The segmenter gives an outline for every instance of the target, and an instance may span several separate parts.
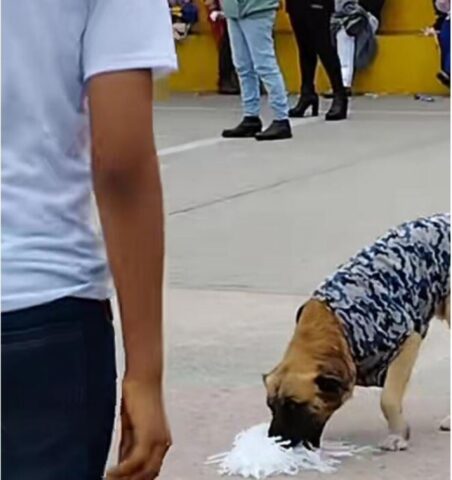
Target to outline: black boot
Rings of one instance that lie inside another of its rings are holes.
[[[330,121],[335,121],[342,120],[347,118],[348,106],[348,98],[344,91],[339,94],[335,94],[333,97],[333,101],[331,106],[327,113],[326,112],[325,120]]]
[[[329,91],[323,95],[323,98],[328,99],[333,99],[335,95],[333,91]],[[351,87],[346,87],[344,88],[345,92],[345,95],[348,97],[352,97],[353,95],[353,93]]]
[[[299,98],[297,103],[295,107],[291,108],[289,111],[289,117],[294,118],[298,118],[303,117],[308,109],[312,107],[312,117],[318,116],[319,110],[319,96],[315,93],[302,93]]]
[[[253,137],[262,130],[262,123],[259,117],[251,116],[245,116],[241,122],[237,127],[231,129],[227,129],[222,132],[222,136],[225,138],[246,138]]]
[[[256,134],[255,136],[256,140],[262,141],[269,140],[276,140],[287,139],[292,138],[292,133],[290,124],[289,120],[274,120],[268,128],[262,132]]]

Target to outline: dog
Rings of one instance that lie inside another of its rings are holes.
[[[406,223],[388,232],[369,247],[365,248],[325,280],[298,312],[296,329],[282,360],[264,379],[267,395],[267,404],[273,416],[268,434],[272,437],[280,437],[292,447],[302,443],[306,446],[318,448],[326,422],[352,395],[355,386],[382,386],[381,407],[388,424],[389,434],[380,445],[383,450],[396,451],[408,449],[410,429],[403,415],[403,399],[422,340],[427,333],[430,321],[435,316],[447,321],[450,329],[450,214],[438,214]],[[440,427],[444,430],[450,430],[450,422],[447,418]]]

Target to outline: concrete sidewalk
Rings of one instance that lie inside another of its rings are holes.
[[[280,358],[294,327],[293,314],[302,299],[290,296],[192,291],[171,291],[168,297],[168,339],[171,347],[169,357],[169,412],[173,425],[174,445],[161,478],[170,480],[212,480],[218,477],[214,467],[202,465],[209,455],[229,450],[233,438],[241,429],[269,420],[269,414],[265,404],[265,394],[260,375],[271,368]],[[450,445],[449,434],[438,431],[438,424],[449,408],[449,342],[446,326],[435,321],[423,348],[406,400],[406,414],[412,428],[412,443],[409,452],[365,454],[362,459],[348,459],[331,478],[337,479],[392,479],[396,480],[419,479],[444,480],[448,478]],[[379,389],[357,389],[353,399],[332,418],[325,435],[326,439],[344,439],[359,445],[375,445],[386,435],[385,422],[379,409]],[[320,478],[323,474],[303,473],[300,478],[313,479]]]
[[[214,468],[203,466],[207,456],[229,449],[233,438],[240,430],[269,419],[260,375],[271,368],[280,358],[293,329],[295,310],[327,273],[388,228],[406,219],[449,209],[449,100],[439,99],[434,103],[416,102],[409,98],[353,99],[350,120],[327,125],[321,117],[294,121],[294,140],[262,144],[251,139],[225,142],[218,132],[240,120],[238,99],[211,97],[176,97],[156,107],[157,142],[160,150],[167,208],[168,280],[166,323],[168,348],[168,400],[174,443],[161,478],[171,480],[213,480],[218,478]],[[412,427],[412,446],[408,452],[370,455],[345,462],[331,478],[347,480],[408,479],[446,480],[449,476],[449,435],[437,431],[437,425],[449,407],[449,337],[446,327],[435,321],[424,347],[407,397],[406,411]],[[386,433],[379,407],[378,390],[357,390],[354,399],[335,415],[326,433],[326,439],[344,438],[360,445],[376,445]],[[320,478],[322,474],[302,474],[300,478]]]

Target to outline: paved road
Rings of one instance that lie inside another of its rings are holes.
[[[339,263],[389,227],[417,216],[449,209],[449,101],[442,98],[431,104],[396,98],[353,99],[351,120],[328,125],[320,119],[296,120],[292,141],[263,144],[251,140],[223,142],[218,135],[222,128],[234,125],[241,113],[236,98],[200,97],[176,97],[156,107],[156,128],[166,194],[168,247],[167,331],[168,335],[168,396],[175,443],[161,478],[165,480],[212,480],[218,477],[213,468],[202,465],[206,456],[229,448],[232,437],[241,429],[268,419],[259,375],[272,367],[281,355],[293,328],[295,308],[307,297],[314,286]],[[347,461],[332,479],[415,479],[444,480],[449,477],[449,435],[437,432],[437,424],[449,408],[449,337],[445,326],[436,321],[425,344],[405,406],[413,431],[412,449],[405,453],[373,455]],[[335,416],[326,434],[329,439],[345,438],[361,445],[376,444],[385,433],[376,389],[357,390],[354,399]],[[320,478],[321,474],[302,474],[299,478]]]

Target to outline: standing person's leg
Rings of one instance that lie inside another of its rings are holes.
[[[251,56],[255,70],[262,81],[269,96],[269,101],[273,111],[275,120],[284,120],[288,118],[288,112],[287,95],[283,78],[276,57],[273,35],[272,35],[276,14],[275,10],[266,13],[244,18],[241,22],[243,26],[243,31]]]
[[[305,0],[287,0],[287,10],[296,41],[299,55],[299,59],[301,83],[300,93],[306,93],[310,94],[315,92],[315,76],[317,65],[317,55],[315,41],[311,33],[311,29],[309,25],[310,19],[310,14],[309,1]]]
[[[354,71],[355,40],[355,39],[347,34],[344,28],[341,28],[337,34],[337,48],[341,66],[341,70],[343,82],[345,88],[351,88],[353,79]]]
[[[446,81],[443,82],[445,85],[450,86],[450,19],[448,18],[443,21],[443,23],[439,35],[439,42],[441,50],[441,75]]]
[[[238,77],[233,63],[231,46],[230,45],[226,22],[225,21],[224,48],[224,64],[225,72],[229,77],[231,79],[231,83],[236,90],[236,94],[240,94],[240,90]]]
[[[341,67],[336,46],[334,45],[331,33],[331,17],[334,12],[335,4],[335,0],[310,0],[313,17],[313,26],[315,27],[316,47],[320,58],[329,78],[333,91],[333,103],[326,115],[326,120],[341,120],[347,118],[348,101],[342,78]]]
[[[451,49],[450,28],[451,28],[450,23],[450,19],[447,19],[445,23],[446,23],[446,30],[444,34],[445,36],[445,56],[444,65],[443,67],[446,74],[450,77],[451,59]]]
[[[289,117],[303,117],[308,109],[312,106],[312,116],[318,116],[319,100],[315,90],[315,76],[317,65],[317,56],[315,38],[312,34],[310,23],[310,9],[308,0],[287,0],[287,11],[296,40],[299,57],[300,74],[301,78],[300,96],[297,103],[289,112]]]
[[[68,298],[48,304],[2,315],[2,455],[1,468],[2,478],[10,480],[101,480],[110,446],[115,410],[116,380],[114,342],[114,335],[108,303],[104,302]]]
[[[220,38],[219,47],[219,93],[225,94],[236,95],[240,93],[237,76],[235,70],[232,59],[232,54],[226,24],[224,24],[223,32]]]
[[[343,93],[344,88],[342,79],[340,62],[336,46],[334,45],[331,33],[331,17],[334,12],[334,0],[310,0],[311,5],[313,32],[315,35],[316,49],[329,78],[334,93]]]
[[[264,12],[244,18],[241,22],[244,36],[248,46],[254,66],[255,70],[262,81],[269,97],[269,102],[273,112],[274,121],[268,129],[255,137],[259,140],[268,140],[288,138],[292,137],[288,115],[288,98],[284,82],[276,56],[273,35],[273,29],[276,17],[276,11]]]
[[[233,62],[239,78],[243,113],[244,118],[240,124],[235,128],[224,130],[222,136],[228,138],[254,137],[256,133],[260,132],[262,128],[262,124],[259,117],[260,111],[260,100],[259,79],[256,71],[254,67],[250,51],[243,31],[242,20],[227,19],[227,27],[232,53]]]

